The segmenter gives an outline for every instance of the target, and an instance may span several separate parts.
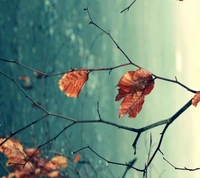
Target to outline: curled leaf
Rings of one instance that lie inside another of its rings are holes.
[[[88,76],[89,72],[87,71],[76,70],[76,71],[69,72],[65,74],[64,75],[59,81],[58,85],[62,92],[63,92],[69,97],[78,97],[79,94],[83,86],[88,79]]]
[[[194,105],[196,107],[200,100],[200,91],[198,91],[195,95],[192,100],[192,105]]]
[[[17,78],[20,80],[22,80],[26,82],[26,83],[30,83],[30,77],[29,77],[25,75],[21,75]]]
[[[144,96],[149,94],[152,90],[154,87],[154,81],[151,73],[147,71],[141,68],[135,71],[130,71],[124,74],[119,81],[117,85],[119,87],[118,89],[118,93],[114,101],[118,101],[124,98],[120,106],[119,117],[123,117],[125,114],[129,114],[130,119],[131,118],[135,118],[137,114],[141,111],[143,103],[144,103]]]
[[[17,78],[20,80],[24,81],[24,83],[22,85],[23,88],[27,89],[31,89],[34,87],[31,85],[31,81],[29,76],[23,75],[21,75]]]

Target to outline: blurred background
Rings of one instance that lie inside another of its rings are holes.
[[[84,1],[72,0],[44,0],[40,1],[22,0],[0,0],[0,58],[13,60],[48,74],[63,72],[75,68],[94,68],[111,67],[129,62],[108,37],[94,26],[88,24],[90,20],[84,8],[88,7],[94,22],[110,33],[130,59],[135,63],[157,75],[172,79],[177,79],[192,89],[199,90],[199,73],[200,65],[198,57],[200,46],[200,13],[198,9],[200,2],[196,0],[190,1],[162,0],[137,0],[129,10],[121,14],[119,12],[129,5],[131,1],[124,1],[88,0]],[[62,76],[52,76],[45,78],[39,78],[31,71],[17,65],[0,61],[0,70],[7,75],[15,79],[33,99],[49,111],[55,113],[79,120],[98,120],[97,101],[102,119],[125,126],[140,128],[150,124],[170,117],[192,98],[193,94],[175,84],[159,81],[155,81],[155,87],[151,94],[147,96],[141,112],[136,119],[130,119],[126,116],[119,120],[118,113],[120,102],[114,102],[117,91],[116,85],[123,74],[130,70],[137,70],[133,66],[125,67],[114,70],[109,75],[109,71],[91,72],[89,79],[77,99],[69,98],[59,90],[58,81]],[[41,152],[48,159],[57,154],[65,155],[69,160],[69,165],[63,172],[64,176],[68,175],[75,177],[122,177],[126,168],[122,166],[108,164],[89,150],[80,151],[81,159],[90,162],[90,164],[73,163],[73,157],[72,152],[88,145],[103,157],[111,161],[125,163],[137,157],[135,166],[142,169],[147,162],[150,134],[153,140],[152,153],[157,146],[163,126],[144,132],[138,142],[136,156],[132,147],[136,134],[101,123],[89,124],[77,124],[63,132],[57,139],[41,148]],[[170,126],[165,135],[161,148],[165,158],[178,167],[196,168],[200,166],[200,142],[199,138],[200,128],[200,109],[192,107],[185,112]],[[0,74],[0,137],[5,137],[32,122],[42,117],[44,113],[32,104],[12,81]],[[59,118],[50,116],[14,136],[27,148],[37,147],[55,136],[71,122]],[[150,166],[148,176],[153,178],[176,177],[186,178],[191,177],[195,178],[200,176],[200,172],[178,171],[163,160],[163,156],[159,152]],[[1,161],[0,176],[6,175],[6,169],[4,165],[7,159],[0,153]],[[125,178],[141,178],[142,174],[131,169]],[[30,78],[30,87],[24,86],[24,81],[18,78],[25,75]]]

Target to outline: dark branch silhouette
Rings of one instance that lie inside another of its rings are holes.
[[[130,7],[137,1],[135,0],[131,3],[131,4],[120,12],[121,13],[123,13],[125,11],[129,11]]]

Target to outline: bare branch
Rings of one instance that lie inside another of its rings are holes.
[[[121,48],[118,44],[110,34],[111,33],[109,33],[103,29],[98,25],[94,22],[93,21],[88,8],[83,9],[86,11],[87,11],[88,15],[90,19],[89,25],[90,24],[91,24],[95,26],[100,30],[109,36],[113,42],[122,53],[126,58],[129,62],[131,64],[138,68],[142,68],[140,66],[132,62],[131,60],[127,55]]]
[[[158,76],[154,74],[151,74],[156,78],[154,79],[159,79],[165,81],[177,84],[189,91],[193,93],[197,93],[197,91],[191,89],[177,80],[176,76],[175,79],[175,80],[170,79]]]
[[[169,119],[169,123],[166,124],[161,134],[161,137],[156,149],[154,152],[147,165],[146,168],[147,169],[149,165],[150,165],[157,153],[160,149],[160,147],[162,143],[164,136],[165,133],[167,129],[173,122],[175,120],[186,110],[190,107],[192,103],[192,99],[190,100],[179,110]]]
[[[136,1],[137,0],[134,0],[131,4],[120,12],[121,13],[122,13],[127,10],[128,12],[130,8]]]
[[[105,68],[94,68],[80,69],[76,69],[70,68],[72,69],[64,72],[49,74],[43,72],[32,68],[23,64],[13,60],[9,60],[3,59],[0,58],[0,61],[3,61],[9,63],[13,63],[17,65],[21,66],[31,71],[40,73],[41,74],[46,78],[47,77],[54,76],[63,75],[67,73],[69,73],[75,71],[88,71],[92,72],[97,71],[109,71],[109,74],[112,70],[123,67],[130,65],[133,65],[129,63],[126,63],[119,65],[111,67]]]
[[[126,63],[111,67],[105,68],[95,68],[79,69],[73,69],[64,72],[49,74],[43,72],[32,68],[16,61],[10,60],[8,60],[0,58],[0,61],[8,62],[9,63],[13,63],[15,64],[23,67],[34,72],[37,72],[41,74],[46,78],[46,77],[62,75],[68,73],[75,71],[88,71],[92,72],[97,71],[109,71],[109,75],[110,74],[112,70],[126,66],[130,65],[134,65],[131,63]],[[193,93],[197,93],[197,91],[192,89],[191,89],[182,83],[178,81],[176,77],[175,76],[175,80],[170,79],[158,76],[157,75],[152,73],[153,76],[155,77],[154,80],[159,79],[168,82],[177,84],[189,91]],[[1,72],[0,73],[8,78],[10,78],[6,75]],[[40,105],[37,102],[36,106]],[[9,79],[13,80],[12,78]]]
[[[13,82],[14,82],[17,87],[24,93],[26,97],[36,105],[43,111],[47,114],[46,115],[37,120],[18,130],[10,135],[4,142],[0,143],[1,146],[4,143],[13,136],[31,126],[32,125],[37,123],[43,119],[50,115],[53,116],[61,118],[66,119],[73,122],[61,130],[57,135],[46,142],[38,146],[37,148],[31,157],[29,157],[23,165],[25,166],[26,163],[33,157],[37,150],[46,145],[54,140],[61,134],[70,127],[78,123],[102,123],[126,130],[127,130],[138,133],[133,144],[134,149],[136,150],[136,145],[139,138],[142,132],[143,132],[156,127],[162,125],[166,124],[161,135],[161,137],[158,145],[154,153],[145,167],[145,169],[140,169],[132,167],[128,164],[119,163],[111,161],[109,161],[98,154],[92,149],[89,147],[85,147],[80,150],[82,150],[88,148],[94,153],[101,158],[109,163],[118,165],[129,166],[134,169],[141,172],[144,172],[144,174],[154,158],[158,151],[160,151],[160,147],[165,133],[170,124],[184,112],[191,104],[191,100],[187,103],[178,111],[174,114],[171,118],[154,123],[142,128],[138,129],[128,127],[119,125],[108,121],[103,120],[101,117],[99,109],[99,102],[97,105],[97,111],[99,118],[99,120],[76,120],[60,115],[51,113],[45,109],[31,98],[14,79],[1,72],[0,73],[1,74]],[[192,169],[186,168],[183,169],[186,170],[198,170],[199,168]],[[174,83],[178,81],[176,79],[176,81]],[[182,169],[184,168],[179,168]]]
[[[163,160],[164,160],[171,166],[175,169],[177,170],[186,171],[196,171],[200,170],[200,168],[194,168],[180,167],[174,166],[173,164],[164,157],[163,156]]]
[[[118,165],[122,166],[129,167],[139,172],[144,172],[144,170],[140,169],[134,167],[128,163],[121,163],[108,160],[99,154],[95,151],[89,146],[85,146],[87,147],[84,147],[78,150],[74,151],[73,150],[73,154],[74,154],[83,150],[88,149],[91,151],[100,158],[104,160],[106,163],[111,164]]]

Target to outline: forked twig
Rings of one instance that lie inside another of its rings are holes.
[[[98,25],[93,21],[88,8],[83,9],[86,11],[87,11],[88,15],[90,19],[89,25],[90,24],[91,24],[95,26],[110,37],[110,38],[117,47],[126,58],[129,62],[131,64],[138,68],[142,68],[140,66],[132,62],[130,58],[128,56],[121,48],[115,40],[111,35],[111,34],[106,31]]]
[[[121,166],[129,167],[139,172],[144,172],[144,170],[143,169],[139,169],[135,167],[134,167],[128,163],[123,163],[111,161],[107,159],[102,156],[89,146],[86,146],[84,147],[72,152],[74,154],[75,154],[86,149],[88,149],[94,153],[96,155],[103,160],[108,164],[120,165]]]
[[[131,3],[131,4],[120,12],[121,13],[123,13],[125,11],[129,11],[130,7],[137,1],[135,0]]]

